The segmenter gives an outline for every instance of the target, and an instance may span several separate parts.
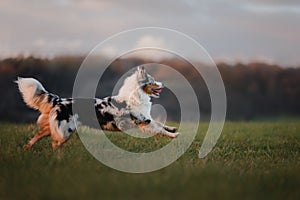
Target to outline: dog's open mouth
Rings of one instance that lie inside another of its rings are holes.
[[[156,96],[159,96],[163,89],[163,87],[158,87],[160,88],[152,88],[152,94]]]

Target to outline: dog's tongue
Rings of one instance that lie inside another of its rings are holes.
[[[162,92],[162,88],[158,88],[158,89],[153,90],[158,93]]]

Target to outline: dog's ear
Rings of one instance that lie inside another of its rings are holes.
[[[144,67],[142,66],[138,66],[137,70],[138,72],[138,79],[141,80],[145,80],[146,78],[146,71]]]

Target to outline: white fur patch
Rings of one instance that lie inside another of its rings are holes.
[[[143,114],[146,118],[151,119],[150,110],[151,112],[151,108],[152,102],[151,104],[151,99],[141,88],[138,81],[139,71],[136,71],[134,74],[129,77],[125,79],[123,86],[120,89],[118,94],[115,98],[120,102],[125,101],[127,104],[129,108],[128,108],[131,112],[139,114]]]
[[[67,122],[67,120],[58,121],[56,118],[57,118],[57,114],[56,112],[58,108],[56,108],[51,111],[50,116],[49,122],[50,126],[50,131],[51,129],[52,134],[55,134],[56,139],[65,140],[69,138],[74,132],[80,123],[78,121],[78,116],[77,114],[70,116],[70,117]]]
[[[37,104],[37,98],[40,98],[39,93],[40,95],[43,91],[45,93],[46,91],[40,82],[32,78],[24,78],[18,77],[18,80],[14,82],[16,82],[26,104],[31,107],[38,110],[40,105]]]

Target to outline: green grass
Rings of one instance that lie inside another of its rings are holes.
[[[207,123],[201,124],[199,133],[189,149],[182,157],[168,167],[154,172],[143,174],[132,174],[120,172],[105,166],[90,155],[84,147],[76,133],[63,147],[60,152],[52,150],[49,138],[39,141],[31,150],[24,152],[22,147],[33,135],[38,130],[35,125],[0,124],[0,199],[113,199],[244,199],[300,199],[300,121],[293,122],[230,122],[226,123],[222,134],[217,144],[211,153],[204,159],[197,159],[198,150],[208,125]],[[119,146],[135,151],[150,151],[168,143],[170,139],[163,137],[156,137],[145,140],[138,140],[127,137],[119,133],[108,133],[109,138]]]

